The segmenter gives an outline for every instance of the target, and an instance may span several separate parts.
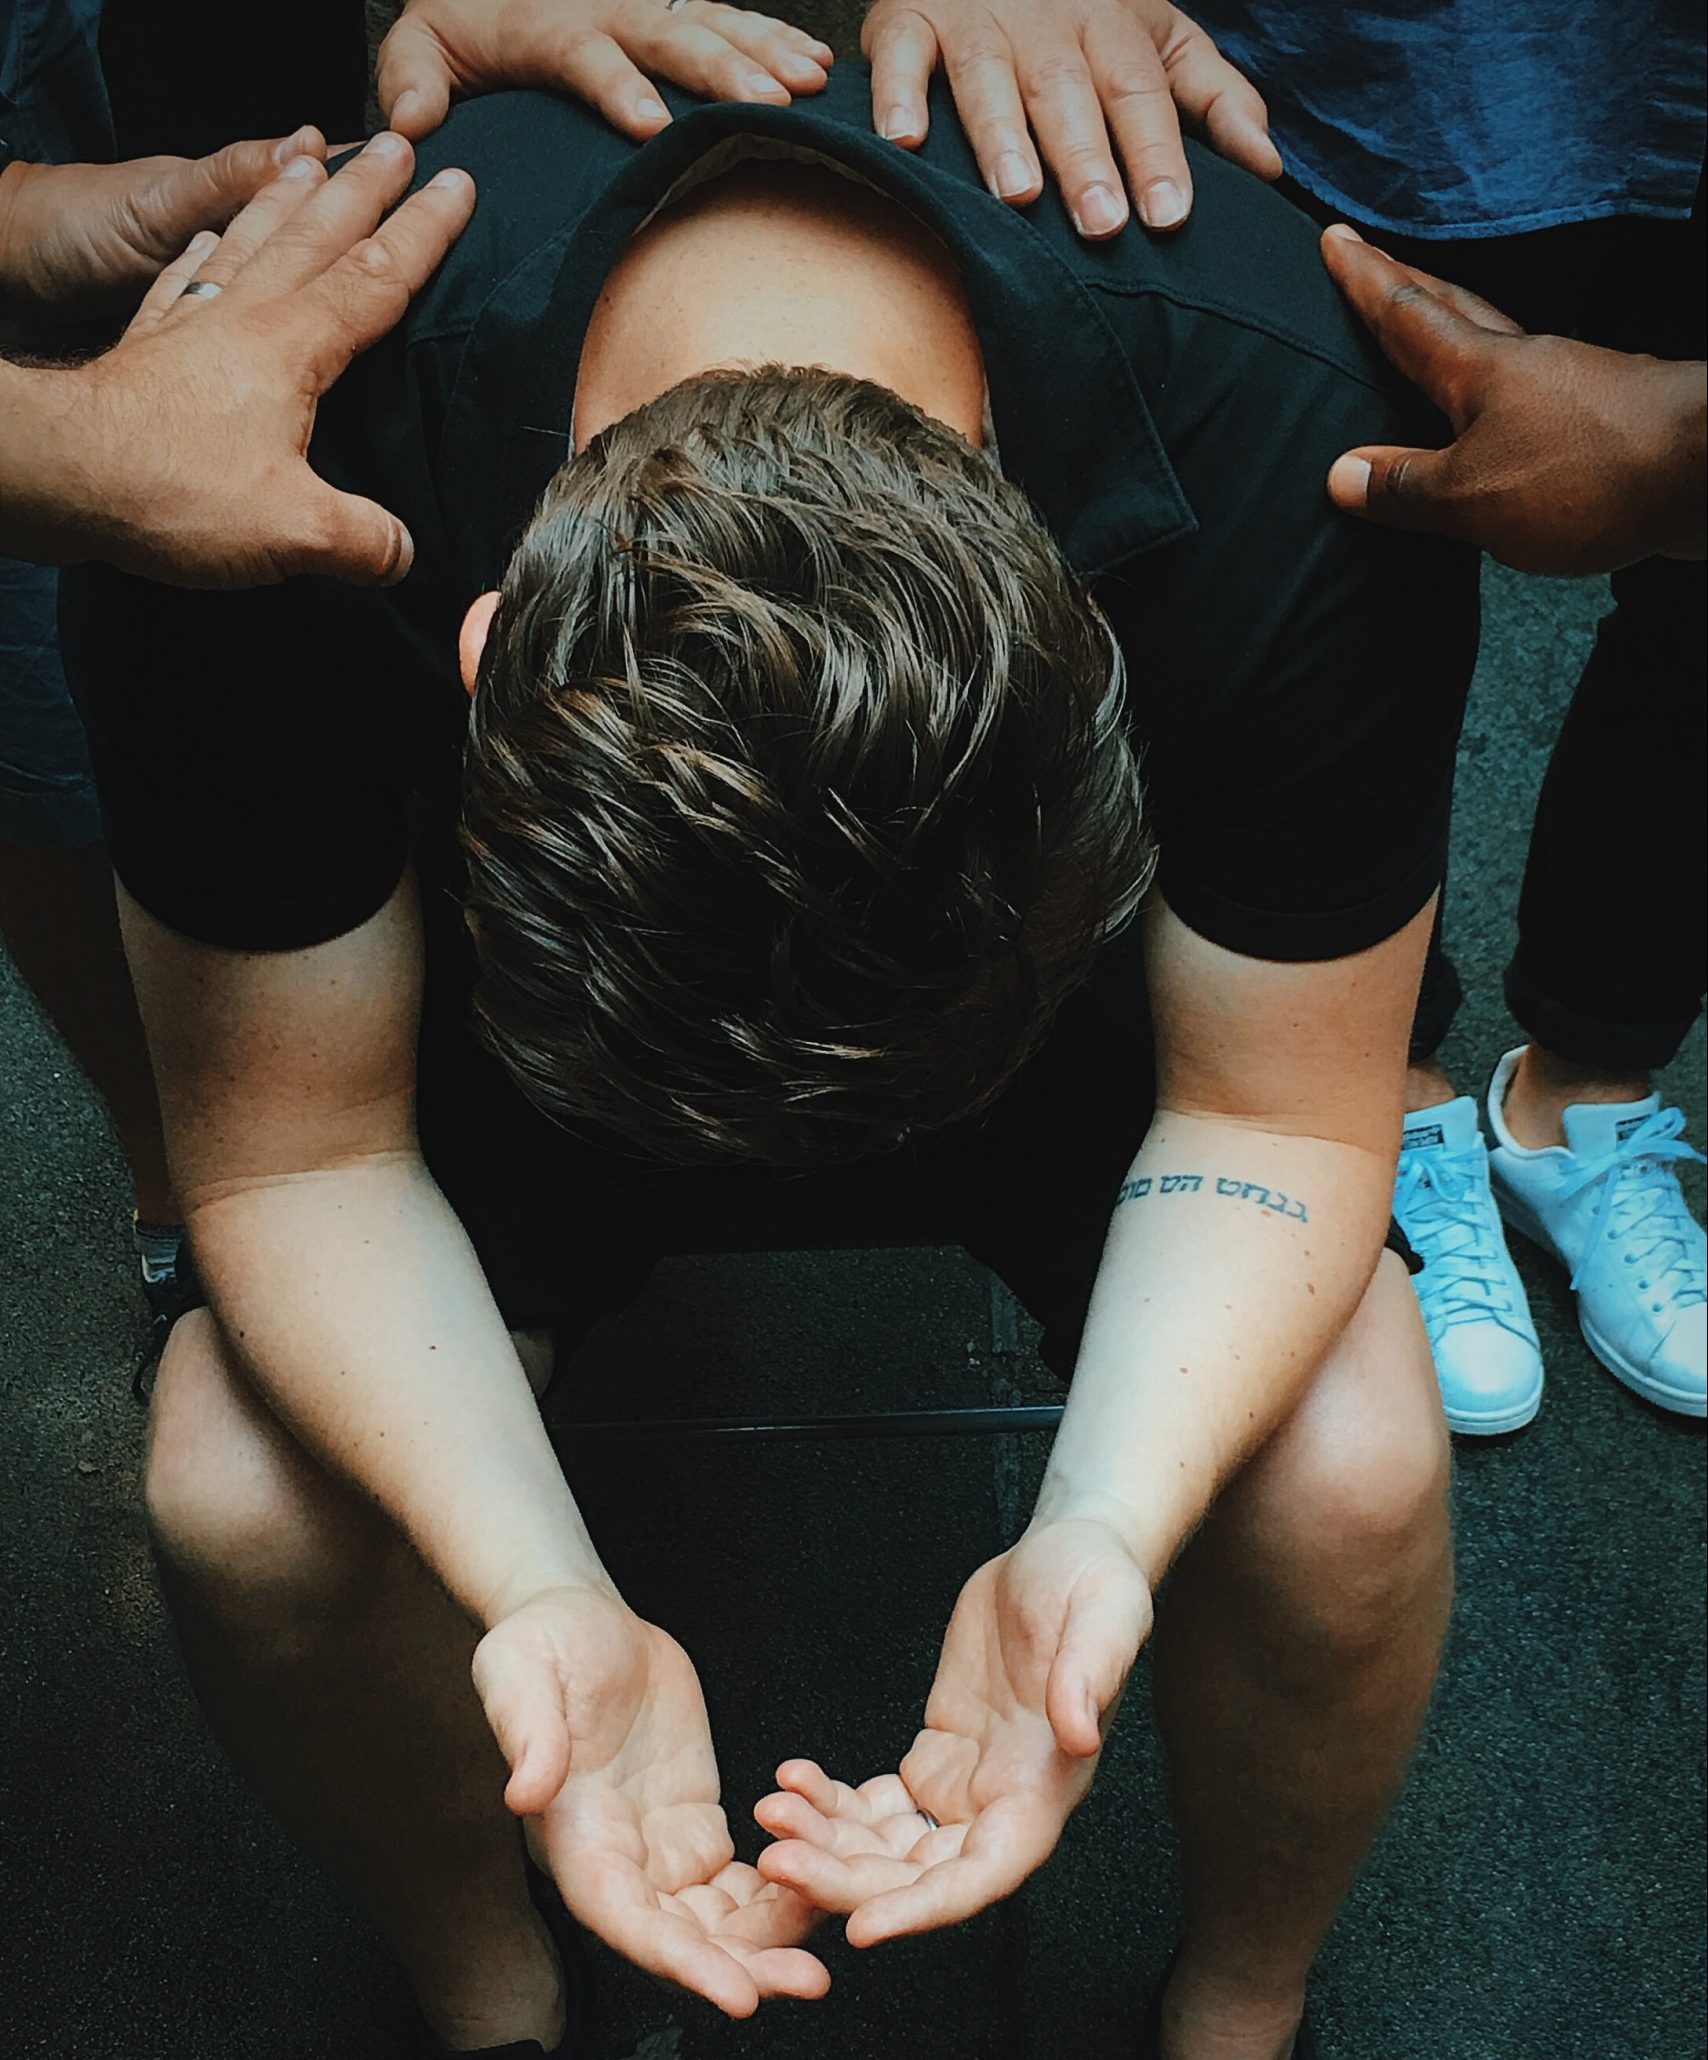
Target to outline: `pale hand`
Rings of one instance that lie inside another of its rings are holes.
[[[731,2017],[748,2017],[766,1997],[818,1998],[830,1987],[825,1967],[799,1945],[818,1917],[803,1899],[734,1860],[702,1694],[688,1655],[665,1632],[639,1618],[608,1588],[552,1589],[526,1602],[489,1631],[474,1654],[474,1682],[511,1772],[504,1800],[527,1824],[530,1846],[576,1919],[637,1965],[706,1998]]]
[[[324,158],[327,146],[317,130],[308,127],[283,140],[238,142],[199,160],[160,155],[111,165],[14,163],[0,174],[0,309],[27,320],[78,321],[136,304],[158,273],[201,230],[221,228],[295,157]]]
[[[849,1943],[860,1946],[957,1923],[1016,1889],[1053,1851],[1067,1818],[1091,1786],[1107,1723],[1153,1619],[1149,1583],[1116,1533],[1097,1522],[1064,1518],[1029,1531],[1013,1549],[981,1567],[966,1584],[953,1612],[921,1731],[898,1771],[851,1789],[802,1759],[778,1768],[779,1791],[761,1801],[754,1816],[776,1841],[759,1856],[759,1872],[828,1911],[846,1915]]]
[[[445,171],[388,215],[409,181],[414,153],[402,138],[381,135],[331,179],[314,156],[299,156],[243,209],[222,238],[203,234],[162,271],[117,346],[85,365],[41,373],[42,420],[66,448],[40,499],[17,510],[22,549],[43,563],[93,556],[146,576],[193,586],[239,587],[274,583],[296,573],[321,573],[364,584],[388,583],[407,572],[413,546],[401,522],[371,501],[334,490],[306,462],[318,400],[354,357],[393,326],[467,222],[474,204],[473,184],[463,172]]]
[[[375,84],[382,112],[390,126],[417,141],[442,123],[452,100],[505,88],[528,87],[571,94],[593,106],[620,132],[643,141],[670,121],[653,82],[663,79],[707,98],[786,105],[793,95],[821,91],[833,56],[828,45],[780,20],[744,9],[695,0],[671,12],[661,0],[410,0],[379,50]]]
[[[1282,162],[1268,136],[1266,109],[1260,95],[1190,16],[1161,0],[874,0],[864,25],[862,48],[872,64],[873,125],[888,139],[911,148],[924,140],[928,125],[927,86],[938,65],[945,69],[961,123],[992,193],[1020,206],[1040,196],[1047,164],[1080,234],[1092,240],[1114,234],[1128,222],[1130,192],[1146,228],[1176,228],[1190,213],[1193,183],[1181,139],[1182,119],[1201,132],[1222,155],[1264,179],[1278,177]]]

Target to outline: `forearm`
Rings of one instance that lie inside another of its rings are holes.
[[[1073,1514],[1096,1515],[1120,1531],[1154,1585],[1202,1517],[1222,1485],[1298,1405],[1318,1364],[1357,1308],[1377,1264],[1391,1204],[1392,1164],[1384,1155],[1346,1145],[1163,1111],[1157,1115],[1115,1209],[1066,1410],[1048,1466],[1035,1523]]]
[[[1669,555],[1685,558],[1702,558],[1708,539],[1708,527],[1705,523],[1705,498],[1708,494],[1708,364],[1696,362],[1667,365],[1672,401],[1669,457],[1662,473],[1663,512],[1661,525],[1672,540],[1666,547]]]
[[[65,563],[87,554],[87,540],[92,533],[89,505],[90,482],[82,414],[88,402],[79,374],[70,368],[23,366],[0,357],[0,554],[42,563]]]
[[[468,1239],[419,1158],[397,1153],[261,1184],[250,1183],[192,1202],[189,1231],[214,1311],[263,1395],[307,1447],[392,1517],[452,1595],[486,1626],[544,1588],[607,1581],[545,1433],[532,1393]]]

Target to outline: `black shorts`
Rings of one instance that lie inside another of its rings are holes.
[[[457,995],[441,1010],[430,995],[424,1017],[420,1104],[422,1142],[429,1164],[471,1236],[503,1313],[514,1326],[549,1326],[559,1342],[560,1364],[598,1318],[637,1295],[655,1261],[671,1254],[923,1244],[959,1245],[1003,1280],[1042,1328],[1041,1355],[1061,1380],[1070,1376],[1116,1195],[1155,1111],[1155,1066],[1138,930],[1136,925],[1104,949],[1089,980],[1067,1000],[1044,1046],[989,1109],[974,1119],[853,1165],[787,1174],[760,1167],[665,1168],[551,1124],[520,1099],[494,1060],[471,1049]],[[1397,1227],[1388,1241],[1416,1269]]]

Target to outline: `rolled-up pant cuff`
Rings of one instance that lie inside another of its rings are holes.
[[[1504,986],[1508,1010],[1530,1040],[1560,1059],[1606,1072],[1654,1072],[1674,1059],[1698,1012],[1694,1007],[1680,1019],[1668,1021],[1607,1021],[1557,1001],[1530,978],[1516,961],[1506,972]]]

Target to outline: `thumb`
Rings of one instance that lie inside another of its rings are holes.
[[[1102,1748],[1102,1724],[1117,1702],[1138,1651],[1151,1628],[1152,1612],[1148,1589],[1135,1569],[1130,1576],[1113,1574],[1081,1580],[1073,1589],[1046,1687],[1045,1710],[1060,1748],[1076,1758],[1090,1758]]]
[[[570,1771],[570,1740],[559,1690],[549,1670],[494,1650],[488,1640],[475,1650],[473,1680],[495,1738],[511,1770],[503,1797],[508,1808],[519,1817],[536,1815],[555,1799]]]
[[[409,20],[407,15],[397,23],[383,41],[376,60],[375,89],[386,127],[416,142],[437,128],[448,112],[453,81],[451,66],[433,31]]]
[[[403,580],[413,563],[413,541],[402,521],[371,500],[337,491],[310,475],[314,488],[306,500],[299,537],[279,551],[282,575],[319,574],[362,587],[387,586]]]
[[[221,228],[293,159],[306,156],[324,161],[327,145],[319,130],[307,124],[286,138],[239,141],[200,159],[184,162],[156,189],[151,226],[173,253],[192,233],[205,228]]]
[[[1453,535],[1460,533],[1449,470],[1455,446],[1436,451],[1388,446],[1370,446],[1347,452],[1333,463],[1327,477],[1328,495],[1339,508],[1397,529]]]

